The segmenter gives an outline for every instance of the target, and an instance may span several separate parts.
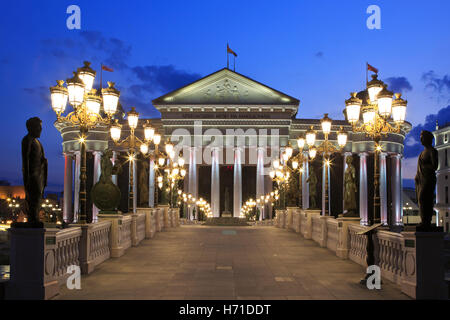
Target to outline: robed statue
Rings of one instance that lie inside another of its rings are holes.
[[[434,198],[434,193],[436,185],[436,171],[438,167],[438,151],[432,146],[433,138],[434,138],[432,133],[425,130],[421,132],[420,139],[424,149],[419,156],[418,159],[417,171],[415,179],[416,196],[418,201],[419,209],[419,213],[421,217],[421,223],[419,227],[427,229],[431,228],[431,222],[433,214]]]
[[[349,155],[346,160],[347,167],[344,174],[344,211],[346,211],[344,214],[345,217],[358,217],[357,210],[357,204],[356,197],[357,191],[356,180],[356,176],[355,169],[353,165],[353,158]]]
[[[316,201],[317,195],[317,185],[318,181],[317,177],[315,173],[315,170],[313,166],[310,166],[309,172],[309,176],[307,180],[307,183],[309,183],[309,199],[310,203],[309,204],[309,208],[314,209],[318,208],[317,207],[317,199]]]
[[[149,165],[147,161],[143,160],[141,162],[140,160],[141,168],[141,169],[139,173],[139,205],[142,207],[148,207],[149,203]]]
[[[113,164],[111,160],[113,153],[111,149],[106,149],[103,153],[101,160],[101,174],[99,180],[93,187],[91,191],[91,196],[96,207],[100,209],[100,213],[117,213],[117,207],[119,206],[120,202],[121,195],[120,190],[117,185],[114,184],[112,180],[112,175],[120,174],[121,168],[121,164]]]
[[[23,226],[41,228],[43,227],[43,223],[39,221],[40,204],[44,194],[44,190],[47,185],[47,177],[48,163],[45,157],[43,148],[38,138],[40,137],[42,130],[42,123],[41,119],[37,117],[33,117],[26,121],[26,126],[29,133],[22,139],[22,165],[23,179],[26,197],[26,207],[25,212],[27,216],[27,224],[21,224],[17,223],[13,225],[16,227]]]

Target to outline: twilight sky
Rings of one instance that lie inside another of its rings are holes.
[[[64,165],[60,135],[53,125],[55,116],[50,106],[48,87],[54,85],[56,79],[67,79],[84,60],[90,61],[98,72],[102,62],[115,69],[113,73],[104,73],[102,79],[115,81],[122,94],[121,100],[126,110],[135,105],[142,116],[159,117],[158,113],[151,104],[152,99],[226,66],[226,42],[238,54],[235,70],[301,100],[298,118],[319,118],[327,111],[333,119],[342,119],[342,109],[349,92],[363,90],[366,61],[379,69],[379,77],[389,83],[391,90],[402,91],[408,102],[407,120],[415,126],[406,143],[403,177],[411,179],[415,174],[417,156],[421,149],[417,136],[423,128],[433,131],[436,118],[442,124],[450,120],[450,60],[449,21],[450,0],[415,1],[407,0],[383,1],[379,0],[255,1],[150,1],[146,0],[120,1],[28,1],[16,0],[2,4],[0,64],[0,87],[3,115],[0,119],[2,131],[2,152],[0,156],[0,179],[5,179],[14,184],[22,184],[20,142],[26,133],[25,122],[29,117],[38,116],[43,120],[42,142],[49,160],[49,191],[62,191]],[[69,30],[66,25],[68,5],[77,4],[81,9],[81,30]],[[369,30],[366,25],[368,5],[377,4],[381,9],[381,30]]]

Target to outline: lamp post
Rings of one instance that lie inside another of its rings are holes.
[[[143,125],[144,131],[144,140],[139,139],[135,134],[135,130],[138,126],[139,114],[133,106],[127,114],[128,125],[130,129],[130,134],[124,139],[120,140],[122,126],[117,120],[111,125],[110,130],[111,138],[116,146],[126,146],[128,150],[128,160],[130,164],[129,175],[129,195],[128,199],[129,203],[129,208],[132,208],[133,213],[136,213],[133,188],[134,184],[134,167],[136,159],[137,148],[145,155],[149,151],[148,146],[152,141],[155,146],[156,154],[158,151],[158,146],[161,140],[161,136],[155,133],[155,130],[150,125],[148,121]]]
[[[374,74],[371,81],[367,83],[366,89],[360,93],[362,99],[359,98],[355,92],[351,93],[351,97],[345,101],[346,107],[346,116],[347,120],[352,126],[352,132],[363,132],[374,141],[374,193],[373,214],[368,219],[369,225],[380,222],[380,192],[379,187],[380,183],[379,162],[379,156],[382,149],[380,142],[381,138],[389,133],[399,133],[402,129],[402,125],[405,121],[407,102],[401,98],[401,94],[395,93],[396,100],[393,100],[393,93],[387,90],[387,85],[377,78],[379,74]],[[362,113],[362,122],[360,116]]]
[[[85,224],[87,217],[86,211],[87,199],[86,183],[87,179],[86,154],[86,139],[90,129],[100,124],[109,125],[113,116],[116,112],[120,93],[114,86],[114,82],[108,82],[108,88],[103,88],[100,96],[93,87],[96,72],[90,68],[90,63],[85,61],[83,67],[77,69],[72,78],[66,80],[67,87],[64,86],[64,80],[58,80],[56,86],[50,88],[52,107],[57,116],[56,123],[67,125],[78,126],[80,129],[80,135],[78,140],[80,144],[80,180],[79,203],[79,224]],[[63,115],[68,101],[74,110],[66,116]],[[101,112],[105,114],[104,118],[101,114]]]
[[[331,154],[339,152],[344,148],[347,143],[347,133],[344,131],[342,125],[337,133],[338,147],[335,146],[329,139],[329,135],[331,131],[332,119],[328,117],[326,112],[321,120],[321,125],[322,131],[324,135],[324,140],[319,146],[315,146],[316,136],[316,132],[312,125],[306,134],[306,140],[310,148],[309,151],[309,157],[313,161],[317,154],[323,155],[323,164],[325,168],[325,178],[324,176],[325,184],[325,202],[323,210],[325,216],[329,216],[328,177],[328,173],[331,162],[330,159]]]

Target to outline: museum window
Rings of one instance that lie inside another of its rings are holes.
[[[444,143],[447,143],[448,141],[448,134],[444,134]]]

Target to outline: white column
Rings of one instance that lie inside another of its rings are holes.
[[[94,164],[93,181],[93,185],[95,185],[99,180],[101,172],[101,152],[99,151],[95,151],[93,152],[94,158]],[[93,207],[92,212],[93,214],[92,218],[92,222],[97,221],[99,209],[93,203]]]
[[[360,207],[360,215],[361,221],[359,222],[363,225],[368,225],[368,197],[367,174],[367,153],[363,152],[364,153],[360,153],[360,187],[359,185],[360,191],[359,201]]]
[[[155,165],[155,161],[154,159],[150,159],[149,164],[149,207],[153,208],[155,205],[155,171],[154,169]]]
[[[71,222],[73,217],[72,206],[72,194],[73,172],[73,168],[72,164],[73,160],[71,154],[65,153],[65,164],[64,187],[64,197],[63,218],[64,222]]]
[[[81,156],[80,151],[76,151],[75,154],[75,166],[74,191],[74,222],[77,222],[79,217],[78,215],[79,207],[79,202],[80,182],[80,170]]]
[[[258,147],[257,150],[257,159],[256,180],[256,199],[258,199],[262,196],[264,195],[264,148],[262,147]],[[260,215],[259,220],[262,221],[264,217],[264,202],[262,202],[262,203],[259,207],[260,211]]]
[[[117,160],[117,152],[115,151],[113,151],[112,163],[113,165],[114,166]],[[117,185],[117,175],[115,174],[113,175],[112,176],[112,180],[115,185]]]
[[[393,202],[392,211],[392,225],[402,225],[403,212],[402,197],[402,184],[401,161],[401,154],[395,154],[392,158],[391,190],[392,194],[392,204]]]
[[[322,169],[322,210],[321,215],[325,217],[325,194],[326,196],[325,190],[325,186],[326,182],[325,178],[327,177],[328,183],[327,194],[328,192],[328,214],[330,214],[331,213],[330,208],[330,170],[329,165],[324,164],[323,162]]]
[[[380,214],[381,222],[383,225],[387,225],[388,223],[387,200],[387,182],[386,161],[386,153],[381,152],[379,162],[380,160]]]
[[[242,158],[241,154],[242,152],[242,148],[234,148],[234,176],[233,183],[234,181],[233,188],[233,217],[239,217],[242,205],[242,166],[241,162]]]
[[[197,159],[196,161],[197,148],[195,147],[190,147],[189,160],[189,171],[188,175],[189,183],[188,193],[192,194],[193,197],[197,198]],[[193,210],[195,206],[193,206],[189,208],[189,219],[192,220],[194,219],[193,214]]]
[[[220,178],[219,173],[220,175],[219,168],[219,147],[212,147],[211,163],[212,161],[211,168],[211,209],[213,217],[220,217]]]
[[[304,209],[308,209],[309,207],[309,184],[307,180],[309,176],[309,169],[308,154],[304,153],[303,169],[302,180],[302,208]]]
[[[350,152],[345,152],[343,158],[343,199],[343,204],[342,209],[343,207],[343,214],[345,210],[345,176],[345,172],[348,167],[347,162],[347,158],[350,156],[352,156],[352,153]]]

